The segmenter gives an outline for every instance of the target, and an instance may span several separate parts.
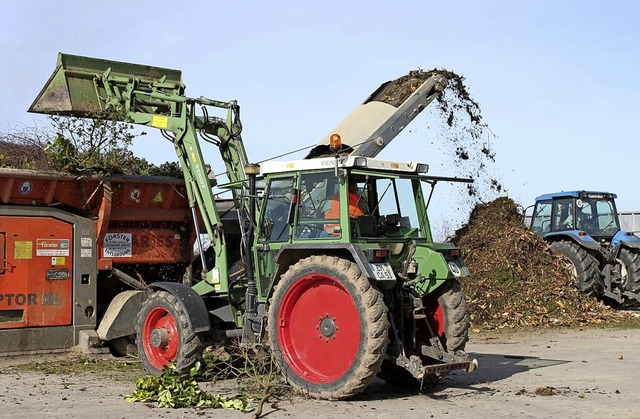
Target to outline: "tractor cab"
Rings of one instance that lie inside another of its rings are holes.
[[[263,165],[266,187],[264,197],[263,216],[258,228],[257,239],[261,243],[339,242],[369,241],[374,238],[386,240],[395,238],[432,240],[426,209],[426,200],[422,188],[426,183],[432,187],[439,181],[467,182],[471,179],[446,178],[427,176],[428,165],[409,162],[397,162],[357,156],[351,156],[346,158],[320,158],[287,162],[268,162]]]
[[[530,227],[536,233],[544,235],[562,232],[577,231],[585,233],[597,241],[605,240],[609,241],[620,230],[620,226],[615,204],[616,195],[612,193],[577,191],[556,193],[539,196],[536,200]]]

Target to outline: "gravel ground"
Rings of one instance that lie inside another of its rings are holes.
[[[479,361],[480,367],[475,373],[456,372],[448,376],[434,388],[415,394],[392,387],[377,380],[355,399],[341,402],[322,401],[299,398],[278,401],[264,407],[263,418],[282,418],[318,417],[327,418],[404,418],[503,417],[540,418],[639,417],[640,395],[637,389],[636,375],[640,368],[640,329],[575,329],[539,330],[526,333],[473,334],[467,349]],[[124,396],[134,390],[135,380],[142,372],[135,366],[124,371],[95,368],[85,372],[32,372],[17,364],[44,362],[55,364],[68,364],[70,355],[0,359],[0,418],[167,418],[247,418],[253,415],[234,411],[157,408],[151,404],[125,402]],[[212,386],[202,383],[211,392],[233,394],[233,386],[228,382]],[[107,363],[114,360],[103,357],[101,361]]]

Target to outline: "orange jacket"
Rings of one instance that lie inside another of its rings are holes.
[[[354,218],[365,214],[359,205],[359,201],[360,199],[357,193],[349,192],[349,217]],[[329,210],[325,215],[325,219],[338,219],[340,216],[340,202],[338,196],[334,195],[332,198],[331,206]],[[338,235],[333,231],[340,225],[336,224],[326,224],[324,230],[329,232],[333,235]]]

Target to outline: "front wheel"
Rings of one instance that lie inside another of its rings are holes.
[[[355,263],[342,258],[325,256],[312,256],[298,262],[287,271],[276,286],[268,307],[268,328],[271,351],[278,366],[289,382],[297,391],[319,398],[334,400],[347,398],[359,393],[373,381],[382,364],[388,340],[388,329],[387,310],[381,294],[362,273]]]
[[[550,243],[551,250],[562,256],[568,266],[571,270],[576,286],[580,291],[590,296],[595,296],[599,294],[600,288],[600,276],[599,265],[597,259],[583,248],[574,242],[561,240]]]
[[[173,363],[178,373],[186,375],[196,362],[202,358],[203,346],[199,336],[191,329],[186,312],[175,296],[165,291],[159,291],[154,293],[143,303],[141,311],[138,315],[136,328],[137,332],[136,337],[139,357],[146,371],[153,376],[160,376],[165,366]]]

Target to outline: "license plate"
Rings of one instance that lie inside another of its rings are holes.
[[[374,275],[375,279],[380,281],[387,280],[397,280],[390,264],[386,263],[371,263],[370,265]]]

